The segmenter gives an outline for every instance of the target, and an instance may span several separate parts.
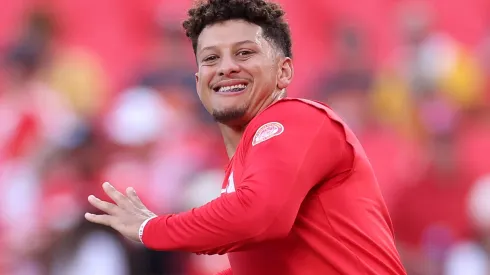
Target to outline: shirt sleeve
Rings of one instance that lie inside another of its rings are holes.
[[[149,249],[164,250],[183,250],[203,254],[221,254],[242,250],[262,241],[284,237],[288,235],[296,218],[302,202],[312,188],[318,183],[328,178],[345,158],[346,142],[343,126],[329,118],[324,111],[302,103],[284,102],[258,117],[248,126],[243,142],[248,143],[242,160],[244,168],[242,176],[235,179],[236,192],[223,195],[203,206],[184,213],[162,216],[150,220],[144,229],[142,240]],[[279,122],[284,128],[282,133],[252,146],[253,136],[259,127],[269,122]]]
[[[233,275],[232,269],[230,268],[228,269],[227,269],[215,275]]]

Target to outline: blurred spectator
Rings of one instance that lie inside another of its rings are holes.
[[[349,125],[355,132],[362,143],[374,168],[386,202],[390,207],[407,182],[410,175],[410,167],[416,167],[417,149],[410,141],[399,134],[381,119],[376,118],[374,107],[371,103],[379,98],[373,98],[375,71],[369,51],[370,47],[364,33],[358,27],[342,25],[336,34],[335,46],[333,71],[327,72],[326,76],[320,78],[319,83],[315,89],[318,93],[313,95],[320,100],[329,104]]]
[[[392,212],[392,217],[399,246],[399,251],[409,274],[442,274],[442,269],[449,249],[454,245],[471,237],[471,230],[466,209],[466,202],[471,183],[462,175],[459,164],[456,158],[454,147],[454,140],[449,132],[434,134],[428,139],[427,150],[428,156],[426,169],[422,171],[413,171],[414,185],[403,192]]]
[[[434,7],[424,1],[405,1],[399,7],[399,22],[401,38],[401,44],[388,59],[380,76],[378,86],[375,97],[378,110],[384,118],[387,112],[393,125],[400,124],[399,129],[411,135],[418,136],[419,123],[423,123],[424,117],[419,117],[415,114],[411,110],[421,103],[425,103],[425,97],[435,93],[437,97],[443,97],[454,111],[469,108],[482,100],[483,77],[475,60],[464,47],[445,33],[434,27],[435,15]]]
[[[470,192],[468,203],[468,213],[470,217],[470,221],[473,228],[476,233],[476,238],[463,241],[455,245],[449,249],[448,256],[444,268],[444,274],[451,275],[485,275],[490,273],[490,261],[489,257],[490,251],[490,207],[488,199],[490,195],[490,174],[479,178]]]
[[[340,26],[337,32],[334,40],[335,58],[333,68],[335,69],[326,71],[320,78],[314,88],[315,94],[311,95],[321,101],[328,103],[355,131],[367,122],[362,120],[370,118],[365,116],[369,113],[369,107],[365,103],[372,85],[373,75],[366,41],[360,29],[352,26]]]
[[[58,45],[56,52],[53,56],[50,67],[47,68],[47,81],[53,88],[57,89],[80,119],[84,121],[93,120],[103,112],[102,108],[108,103],[109,90],[106,81],[106,77],[99,61],[95,56],[80,48],[72,47],[69,48]]]

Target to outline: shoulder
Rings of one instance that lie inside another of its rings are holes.
[[[330,129],[331,121],[326,111],[322,109],[322,106],[316,106],[308,101],[299,99],[283,99],[270,106],[261,113],[255,117],[247,127],[244,135],[245,141],[254,145],[277,136],[281,137],[273,139],[278,140],[283,140],[289,143],[297,140],[301,140],[305,141],[325,132],[320,129]]]
[[[328,116],[325,111],[310,104],[306,100],[290,98],[282,99],[270,106],[252,120],[251,124],[252,128],[257,127],[265,123],[272,121],[278,121],[290,124],[303,124],[305,123],[313,125],[316,123],[320,123],[325,120]]]

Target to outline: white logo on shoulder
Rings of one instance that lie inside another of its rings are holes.
[[[232,172],[229,177],[228,180],[228,184],[226,188],[221,190],[221,193],[231,193],[235,192],[235,186],[233,176],[233,172]]]
[[[284,132],[284,127],[281,123],[277,122],[270,122],[261,126],[256,132],[253,138],[252,142],[252,146],[254,146],[258,144],[281,134]]]

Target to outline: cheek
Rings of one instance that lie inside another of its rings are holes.
[[[276,86],[278,75],[276,68],[272,66],[266,66],[268,67],[263,67],[258,69],[255,78],[259,80],[259,82],[262,87],[266,87],[269,89]]]
[[[199,74],[199,78],[198,78],[196,86],[200,95],[205,93],[209,90],[210,82],[212,78],[212,75],[208,73],[204,72],[203,72]]]

